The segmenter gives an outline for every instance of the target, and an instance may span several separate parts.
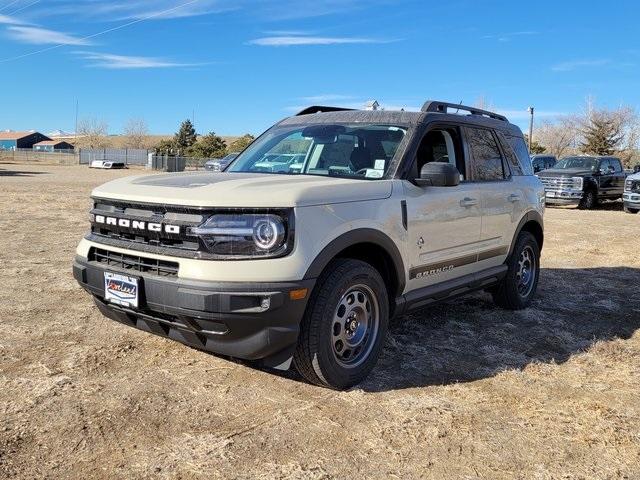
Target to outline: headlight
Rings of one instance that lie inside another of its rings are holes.
[[[191,234],[199,237],[206,248],[211,254],[232,258],[277,257],[286,254],[292,247],[293,241],[291,219],[286,216],[269,213],[251,213],[249,214],[216,214],[207,219],[202,225],[191,229]]]
[[[574,190],[583,190],[583,186],[584,178],[582,177],[572,177],[573,187]]]

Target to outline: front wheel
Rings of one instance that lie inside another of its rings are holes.
[[[385,283],[377,270],[365,262],[349,259],[338,259],[330,264],[320,277],[311,298],[301,325],[301,331],[294,358],[294,364],[299,373],[310,383],[336,389],[346,389],[361,382],[375,366],[383,346],[387,331],[389,313],[388,298]]]
[[[536,293],[540,269],[540,250],[536,238],[529,232],[521,232],[518,237],[512,254],[507,262],[508,269],[506,275],[493,291],[493,299],[498,306],[511,310],[520,310],[528,307]]]
[[[627,207],[625,205],[624,210],[627,213],[634,214],[638,214],[638,213],[640,210],[638,209]]]
[[[589,190],[584,193],[584,195],[579,204],[579,208],[587,210],[592,209],[596,207],[598,203],[598,199],[596,191],[592,190]]]

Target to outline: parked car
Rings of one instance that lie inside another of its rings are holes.
[[[267,155],[253,166],[256,171],[261,171],[277,173],[286,173],[302,165],[305,159],[305,154],[278,154],[274,155]]]
[[[552,168],[556,165],[557,161],[557,157],[550,155],[543,155],[540,154],[536,155],[532,155],[531,160],[533,168],[534,174],[547,169]]]
[[[220,159],[214,159],[207,161],[204,165],[205,170],[210,171],[218,171],[216,172],[224,171],[228,166],[239,154],[237,153],[231,153]]]
[[[390,111],[355,111],[334,107],[311,107],[271,127],[233,162],[224,176],[199,173],[125,177],[100,186],[92,192],[91,229],[79,244],[73,266],[74,277],[93,297],[98,308],[107,318],[214,353],[260,362],[264,366],[288,370],[291,364],[311,383],[344,390],[366,378],[382,351],[390,318],[477,290],[489,290],[496,304],[512,311],[528,307],[536,292],[543,244],[544,188],[533,172],[522,132],[502,115],[461,105],[430,101],[418,112]],[[268,156],[293,147],[306,153],[287,173],[266,171],[260,166]]]
[[[640,210],[640,171],[627,177],[625,183],[625,188],[623,196],[624,208],[627,213],[637,214]]]
[[[572,156],[560,160],[553,168],[542,171],[538,175],[545,188],[547,204],[568,205],[574,204],[583,209],[590,209],[595,207],[600,201],[621,199],[623,194],[626,175],[619,158],[604,156],[600,157],[592,156]]]

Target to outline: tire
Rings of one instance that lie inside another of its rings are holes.
[[[624,209],[625,212],[627,213],[634,214],[638,214],[638,213],[640,210],[638,209],[630,208],[625,206]]]
[[[506,275],[492,292],[493,299],[497,306],[510,310],[520,310],[528,307],[536,293],[540,269],[540,248],[535,238],[530,232],[521,232],[518,237],[512,254],[507,261],[508,270]]]
[[[310,383],[339,390],[347,389],[361,382],[370,372],[377,362],[387,334],[389,315],[389,303],[386,286],[379,272],[368,263],[351,259],[337,259],[330,264],[321,275],[312,294],[303,319],[297,347],[294,356],[294,364],[298,372]]]
[[[579,206],[580,209],[587,210],[593,209],[597,206],[598,202],[597,192],[592,189],[586,191],[583,197],[580,201]]]

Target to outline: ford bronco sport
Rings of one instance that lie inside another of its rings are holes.
[[[312,383],[342,390],[360,382],[371,371],[381,352],[391,317],[478,290],[489,291],[498,305],[508,309],[527,308],[536,292],[543,239],[544,188],[534,175],[521,131],[501,115],[469,107],[428,101],[420,112],[388,111],[355,111],[332,107],[311,107],[276,124],[239,155],[225,173],[199,172],[127,177],[106,183],[92,191],[91,229],[79,244],[73,267],[74,277],[93,297],[103,315],[127,325],[218,354],[255,361],[264,366],[288,370],[292,362],[303,377]],[[274,155],[299,155],[288,171],[265,169],[259,166]]]

